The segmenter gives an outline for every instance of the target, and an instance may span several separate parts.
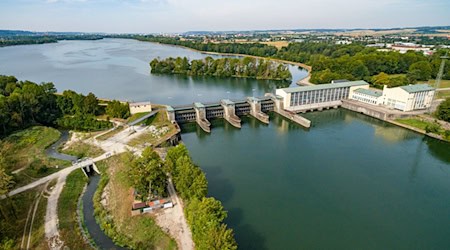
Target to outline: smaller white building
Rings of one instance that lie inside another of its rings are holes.
[[[135,103],[129,103],[130,113],[131,114],[141,113],[146,112],[151,112],[152,110],[151,102],[137,102]]]
[[[379,105],[383,103],[383,97],[382,99],[383,93],[384,92],[375,90],[363,88],[358,88],[352,92],[352,96],[349,98],[351,99],[370,104],[375,105]]]
[[[403,111],[410,111],[424,109],[430,108],[435,91],[435,89],[426,84],[415,84],[417,85],[412,85],[389,88],[385,85],[382,91],[363,88],[358,88],[351,93],[350,99],[373,105],[382,105],[392,109],[395,109]]]
[[[410,85],[391,88],[384,86],[383,91],[383,105],[384,105],[390,108],[397,109],[403,111],[410,111],[424,109],[431,107],[432,101],[435,91],[436,90],[427,84],[416,84],[414,85]]]

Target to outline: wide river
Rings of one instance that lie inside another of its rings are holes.
[[[275,82],[261,80],[201,77],[194,78],[181,76],[163,75],[151,75],[149,63],[154,58],[178,57],[186,57],[190,59],[200,59],[209,56],[216,58],[221,56],[209,55],[183,48],[127,39],[105,39],[93,41],[62,41],[50,44],[16,46],[0,48],[0,74],[16,76],[19,80],[28,80],[36,82],[53,82],[60,92],[69,89],[86,94],[93,91],[98,97],[134,101],[149,101],[156,103],[175,105],[188,104],[198,101],[207,102],[216,102],[222,99],[243,99],[248,96],[261,96],[268,92],[275,92]],[[307,72],[294,66],[289,66],[295,82],[307,76]]]
[[[209,183],[209,194],[221,200],[229,212],[227,222],[234,230],[241,249],[450,249],[450,145],[356,113],[339,109],[305,114],[312,122],[313,128],[306,130],[274,114],[269,125],[264,125],[252,118],[243,118],[243,127],[237,130],[221,120],[212,120],[212,134],[204,134],[194,123],[183,126],[182,139],[189,149],[195,162],[206,172]],[[192,59],[206,57],[202,54],[185,49],[130,40],[107,39],[98,41],[65,41],[55,44],[20,46],[0,48],[0,74],[14,75],[23,80],[54,82],[59,91],[71,89],[85,93],[92,92],[101,97],[131,100],[149,100],[156,103],[185,104],[195,101],[216,101],[223,98],[241,98],[273,91],[274,83],[253,80],[201,78],[150,75],[148,63],[153,57],[186,56]],[[293,67],[294,78],[302,78],[306,73]]]

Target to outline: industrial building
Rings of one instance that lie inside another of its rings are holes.
[[[277,89],[275,94],[283,98],[283,109],[294,112],[304,112],[310,110],[314,110],[341,106],[342,100],[349,99],[355,100],[367,104],[384,106],[391,109],[395,109],[403,111],[410,111],[430,108],[435,90],[435,89],[426,84],[419,84],[389,88],[385,85],[382,91],[370,89],[368,83],[364,81],[351,81],[339,82],[309,86],[305,86]]]
[[[331,107],[336,107],[341,105],[341,99],[348,99],[356,89],[369,89],[369,83],[362,81],[347,81],[345,82],[338,82],[334,83],[309,86],[303,86],[278,89],[276,91],[276,95],[283,97],[283,108],[288,111],[299,112],[308,110],[321,109]]]

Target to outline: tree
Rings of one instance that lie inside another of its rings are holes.
[[[162,197],[166,195],[167,177],[162,168],[162,162],[160,158],[157,153],[150,148],[146,148],[142,154],[142,157],[135,159],[130,165],[129,174],[130,172],[130,181],[140,197],[145,200],[154,198],[155,197]]]
[[[440,119],[445,121],[450,122],[450,98],[446,98],[446,100],[439,105],[437,110],[436,112],[436,116]]]
[[[430,63],[427,61],[421,61],[413,63],[411,66],[410,66],[408,71],[408,75],[411,80],[428,80],[431,78],[432,70]]]
[[[109,102],[107,107],[106,110],[106,114],[111,117],[126,119],[127,118],[130,116],[129,104],[127,103],[122,104],[120,101],[114,100],[110,102]]]
[[[84,98],[83,102],[83,106],[82,110],[85,112],[83,113],[95,115],[97,114],[98,106],[98,100],[96,96],[92,93],[90,93]]]

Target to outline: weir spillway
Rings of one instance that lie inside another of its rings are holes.
[[[202,103],[196,102],[191,105],[175,106],[174,107],[168,106],[167,109],[168,118],[173,122],[182,123],[195,122],[206,132],[211,132],[209,119],[223,118],[235,127],[240,128],[241,124],[240,116],[251,115],[263,123],[269,124],[269,117],[267,113],[272,111],[278,113],[291,120],[305,127],[310,128],[310,121],[293,113],[289,113],[281,108],[282,106],[282,100],[281,98],[271,94],[267,94],[263,97],[247,97],[246,100],[234,100],[224,99],[216,103]]]

